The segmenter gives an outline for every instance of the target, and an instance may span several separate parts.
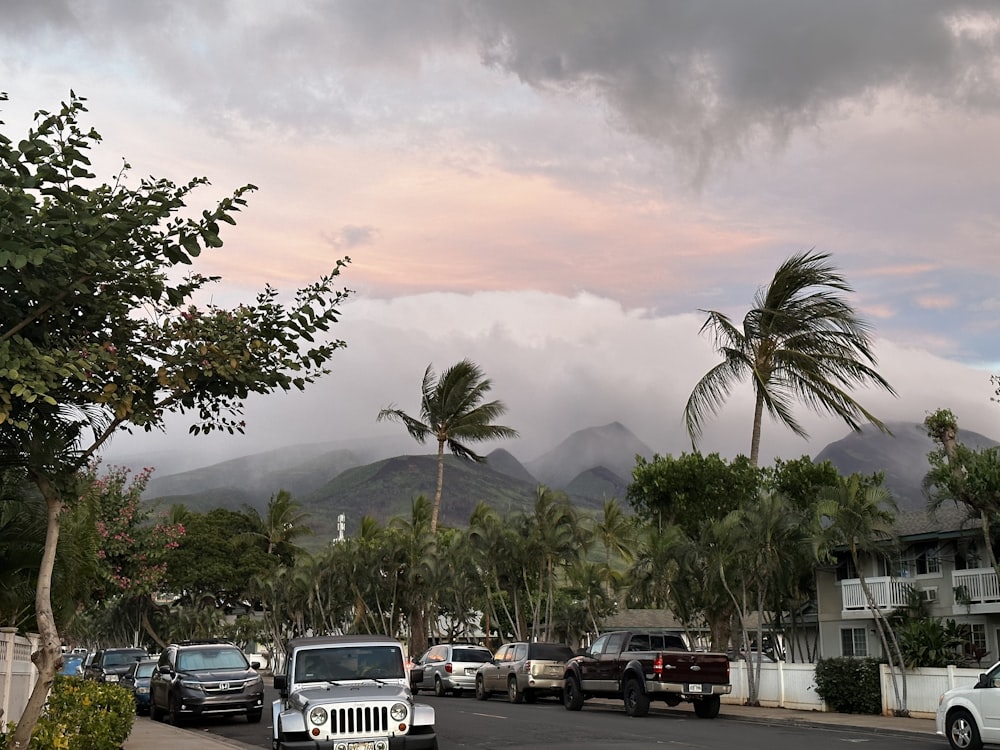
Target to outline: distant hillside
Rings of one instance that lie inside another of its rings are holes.
[[[305,444],[253,455],[227,461],[191,471],[162,477],[153,476],[146,490],[146,497],[189,496],[195,505],[203,504],[197,497],[207,495],[241,497],[241,501],[263,510],[272,495],[284,488],[296,497],[313,491],[345,470],[359,465],[360,461],[352,452],[344,450],[331,450],[325,444]]]
[[[554,488],[566,488],[578,475],[601,466],[624,481],[631,478],[637,454],[649,459],[654,452],[618,421],[606,425],[577,431],[553,449],[540,457],[525,464],[525,468],[542,483]]]
[[[815,462],[828,460],[843,474],[884,472],[886,486],[893,493],[900,510],[924,510],[927,502],[922,489],[922,481],[929,468],[926,456],[936,448],[920,422],[894,422],[887,425],[893,434],[888,435],[871,426],[865,426],[862,430],[850,433],[842,439],[829,444],[814,457]],[[958,440],[970,448],[978,449],[999,445],[996,441],[974,432],[959,430]]]
[[[347,534],[355,532],[362,516],[369,515],[383,522],[394,516],[410,518],[413,500],[421,494],[432,502],[436,488],[437,460],[435,455],[410,455],[396,457],[347,470],[316,491],[299,499],[315,518],[334,519],[341,513],[347,515]],[[479,502],[485,502],[500,514],[529,510],[533,507],[537,485],[533,480],[524,480],[495,470],[488,464],[477,464],[448,455],[445,459],[444,482],[440,521],[444,525],[467,526],[473,510]],[[587,498],[575,497],[577,507],[588,509],[596,507],[594,502]]]

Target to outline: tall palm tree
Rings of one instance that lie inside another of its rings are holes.
[[[875,371],[870,328],[840,295],[853,290],[828,261],[829,254],[809,251],[792,256],[778,268],[770,285],[754,294],[754,306],[744,317],[741,330],[721,312],[701,310],[709,315],[699,332],[711,331],[723,361],[707,372],[694,387],[683,412],[691,442],[696,445],[706,416],[716,414],[737,382],[750,378],[756,395],[749,460],[757,466],[763,410],[803,438],[809,435],[792,414],[793,401],[802,401],[814,411],[831,413],[858,430],[864,420],[887,432],[886,427],[851,396],[849,390],[856,385],[873,384],[895,395],[894,389]]]
[[[631,519],[626,516],[621,506],[615,498],[604,500],[602,514],[594,520],[593,534],[600,539],[605,552],[605,573],[607,586],[606,597],[611,598],[611,583],[613,578],[612,555],[616,555],[626,562],[631,562],[633,555],[635,531],[635,526]]]
[[[507,411],[502,401],[483,402],[492,385],[479,366],[466,358],[452,366],[438,378],[432,364],[428,366],[423,377],[420,418],[415,418],[391,405],[378,413],[377,421],[389,420],[403,423],[410,435],[422,444],[430,437],[437,439],[437,480],[431,520],[431,532],[436,534],[442,496],[445,446],[457,457],[483,463],[486,458],[475,453],[466,443],[518,437],[517,430],[493,423]]]
[[[892,525],[895,519],[896,503],[880,480],[874,483],[855,474],[840,479],[837,486],[821,489],[817,511],[822,521],[823,530],[820,539],[820,554],[831,558],[834,547],[846,547],[850,555],[869,609],[872,615],[888,666],[896,700],[896,715],[909,715],[906,707],[907,691],[903,661],[896,636],[890,622],[884,617],[867,581],[861,555],[884,555],[886,543],[892,539]],[[901,695],[896,674],[897,667],[900,671],[902,686]]]

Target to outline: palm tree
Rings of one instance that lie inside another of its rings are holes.
[[[301,553],[301,548],[293,542],[300,537],[313,534],[312,528],[304,523],[309,516],[298,501],[294,500],[289,491],[281,489],[269,499],[266,514],[263,518],[256,509],[248,505],[244,505],[244,513],[251,521],[254,527],[254,532],[248,532],[247,536],[254,538],[266,543],[266,554],[281,557],[285,563],[290,563],[296,554]]]
[[[864,419],[886,432],[885,426],[848,394],[851,387],[871,383],[895,395],[894,389],[876,372],[869,327],[839,294],[853,291],[843,278],[828,262],[829,254],[809,252],[793,255],[778,268],[770,285],[756,293],[753,307],[745,316],[741,330],[720,312],[701,310],[709,315],[699,332],[712,331],[716,349],[724,360],[706,373],[695,386],[685,406],[684,417],[693,445],[697,443],[706,416],[716,414],[736,383],[750,377],[756,396],[751,442],[750,460],[755,467],[758,462],[763,409],[799,436],[808,437],[807,432],[792,414],[793,401],[800,400],[816,412],[827,412],[843,419],[853,429],[859,429]]]
[[[872,614],[884,654],[887,660],[896,700],[897,715],[907,715],[906,702],[907,698],[905,673],[898,643],[891,625],[883,615],[867,581],[861,558],[862,551],[871,555],[885,554],[885,545],[892,537],[892,525],[895,519],[896,505],[891,495],[882,484],[880,478],[874,483],[855,474],[840,478],[837,487],[821,488],[817,511],[823,522],[819,552],[829,558],[834,547],[846,547],[850,555],[869,609]],[[898,666],[902,676],[902,696],[897,682],[896,670]]]
[[[605,552],[605,573],[607,586],[606,597],[611,598],[611,583],[613,578],[612,555],[615,554],[628,564],[633,558],[633,546],[635,534],[635,526],[631,519],[626,516],[621,506],[615,498],[604,500],[602,514],[594,520],[593,534],[600,539]]]
[[[465,359],[452,366],[438,378],[433,370],[433,365],[428,366],[423,377],[420,419],[415,418],[392,406],[380,410],[376,421],[389,420],[403,423],[410,435],[422,445],[429,436],[437,439],[437,481],[431,521],[431,534],[436,533],[442,496],[445,445],[458,457],[478,462],[487,460],[468,447],[467,443],[517,437],[518,433],[512,428],[494,424],[495,420],[506,412],[506,406],[500,401],[483,402],[485,397],[492,387],[492,383],[472,360]]]

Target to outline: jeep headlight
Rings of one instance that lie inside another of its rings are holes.
[[[317,706],[310,711],[309,718],[310,723],[317,726],[324,724],[327,720],[328,716],[326,709],[322,707]]]
[[[406,704],[402,703],[394,703],[390,709],[390,715],[395,722],[402,722],[407,717],[408,711]]]

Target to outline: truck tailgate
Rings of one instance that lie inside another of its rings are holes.
[[[663,652],[663,682],[730,684],[730,665],[727,655],[716,653],[690,652]]]

